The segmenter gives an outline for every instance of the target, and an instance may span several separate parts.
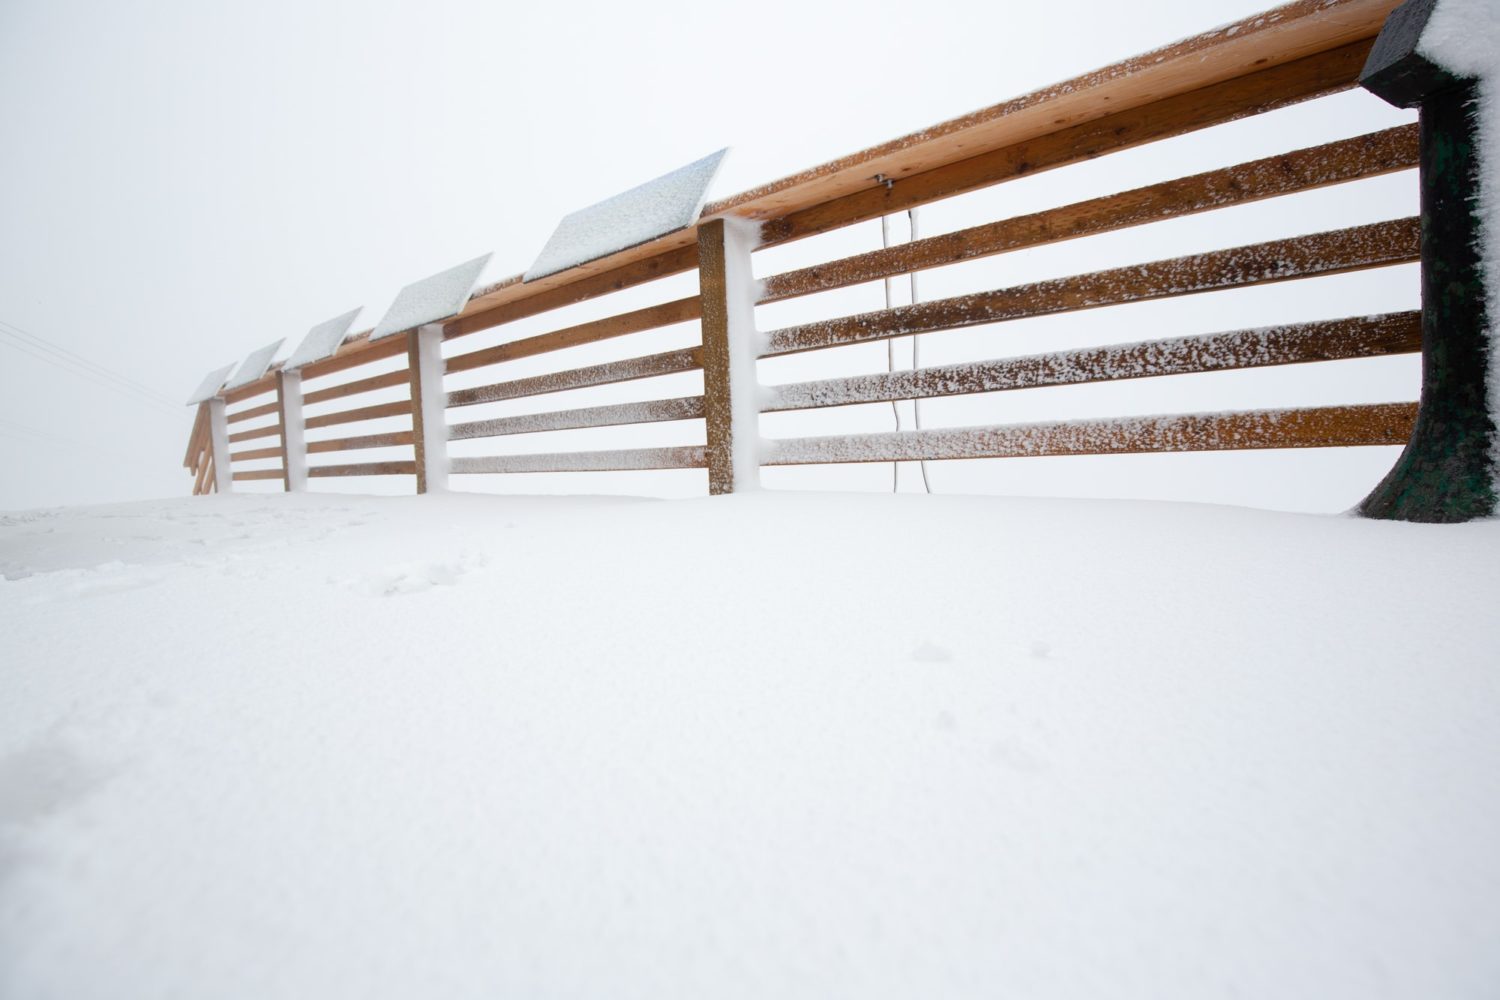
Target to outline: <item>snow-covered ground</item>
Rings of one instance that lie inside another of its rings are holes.
[[[493,497],[232,496],[0,515],[0,960],[0,997],[16,998],[299,997],[1482,997],[1500,985],[1500,522],[1436,527],[1172,504],[908,496],[762,494],[687,501]]]

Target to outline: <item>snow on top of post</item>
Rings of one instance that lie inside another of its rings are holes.
[[[1500,65],[1495,52],[1500,42],[1500,6],[1492,0],[1439,0],[1422,32],[1417,52],[1457,76],[1475,78],[1493,77]]]
[[[422,325],[450,318],[458,314],[467,302],[491,256],[486,254],[406,286],[401,290],[370,336],[371,341],[407,331]]]
[[[228,375],[235,367],[234,362],[207,373],[185,404],[191,406],[205,402],[215,396],[223,385]]]
[[[234,389],[255,381],[265,374],[275,353],[284,341],[284,337],[279,339],[251,353],[241,364],[238,369],[225,385],[224,389]]]
[[[609,255],[692,225],[702,211],[709,189],[728,151],[728,147],[637,187],[564,216],[524,278],[525,282],[535,280]]]
[[[284,364],[283,369],[289,371],[295,370],[315,361],[323,359],[333,354],[342,343],[363,307],[357,307],[349,312],[322,322],[312,327],[292,355]]]

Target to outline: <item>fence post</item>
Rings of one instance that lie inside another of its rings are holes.
[[[277,399],[282,427],[282,455],[284,474],[284,488],[286,492],[302,492],[306,490],[308,478],[302,391],[299,371],[290,372],[282,370],[277,372]]]
[[[428,324],[408,332],[408,359],[416,480],[416,493],[446,492],[448,478],[446,396],[443,386],[444,362],[441,351],[442,329],[441,324]]]
[[[759,485],[759,387],[756,372],[759,343],[754,314],[756,291],[750,256],[757,241],[758,223],[720,218],[701,223],[698,230],[705,424],[710,495],[755,490]]]
[[[210,438],[216,491],[222,494],[233,492],[226,400],[216,395],[208,401],[210,429]]]
[[[1412,437],[1391,471],[1357,509],[1366,517],[1429,522],[1456,522],[1489,515],[1496,509],[1495,428],[1490,390],[1489,305],[1481,266],[1478,122],[1480,80],[1458,76],[1431,61],[1418,50],[1437,0],[1409,0],[1388,17],[1361,75],[1362,86],[1395,106],[1420,109],[1421,284],[1422,304],[1422,384],[1420,406]]]

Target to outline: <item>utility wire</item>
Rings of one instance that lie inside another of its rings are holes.
[[[147,389],[143,390],[127,380],[91,363],[78,363],[43,345],[33,344],[12,333],[9,329],[0,328],[0,338],[0,343],[52,366],[103,387],[114,390],[121,395],[165,412],[177,412],[180,408],[171,403],[166,397]]]
[[[95,362],[51,340],[0,318],[0,333],[4,333],[15,339],[24,339],[32,346],[55,356],[65,363],[72,364],[119,383],[169,406],[175,406],[176,400],[147,385]]]

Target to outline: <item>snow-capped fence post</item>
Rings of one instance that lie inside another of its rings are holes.
[[[1488,35],[1481,7],[1463,0],[1409,0],[1388,17],[1361,75],[1361,86],[1396,106],[1420,110],[1422,381],[1420,407],[1411,438],[1394,467],[1358,508],[1367,517],[1430,522],[1459,522],[1492,514],[1496,506],[1495,413],[1500,382],[1492,370],[1493,330],[1482,258],[1500,253],[1500,248],[1485,248],[1498,237],[1484,231],[1484,214],[1497,194],[1482,190],[1485,177],[1495,175],[1496,165],[1483,162],[1480,120],[1496,97],[1464,62],[1466,48],[1493,46],[1494,38],[1464,38]],[[1447,21],[1437,27],[1434,14]]]
[[[758,224],[719,218],[700,224],[698,234],[705,422],[710,495],[756,490],[759,484],[759,389],[756,371],[758,344],[754,312],[756,293],[750,256],[757,238]]]
[[[215,396],[208,401],[212,460],[215,479],[215,488],[220,494],[232,492],[233,488],[226,400],[220,396]]]
[[[443,334],[441,324],[427,324],[408,332],[408,360],[411,412],[417,494],[446,491],[448,475],[446,401],[443,385],[444,361],[441,351]]]
[[[286,492],[302,492],[306,490],[308,477],[304,419],[300,372],[290,372],[283,370],[277,372],[277,401],[282,427],[282,451],[284,487]]]

